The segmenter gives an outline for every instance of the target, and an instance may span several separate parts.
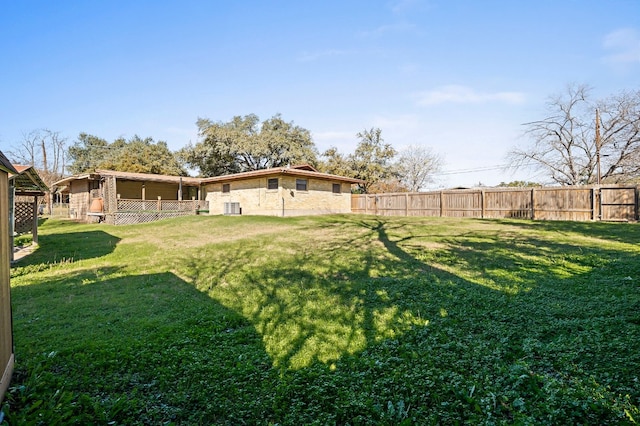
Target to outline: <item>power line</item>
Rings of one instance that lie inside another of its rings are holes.
[[[505,170],[513,166],[508,164],[504,164],[502,165],[496,165],[480,167],[452,170],[447,170],[434,174],[439,175],[450,175],[472,173],[486,171],[501,170]],[[538,164],[536,163],[528,163],[524,164],[520,164],[519,166],[528,166]]]

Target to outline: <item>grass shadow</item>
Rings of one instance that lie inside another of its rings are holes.
[[[81,232],[74,231],[78,228],[72,226],[73,232],[60,232],[49,234],[40,234],[38,247],[30,254],[12,263],[12,276],[20,275],[24,273],[31,272],[57,264],[74,262],[89,259],[93,259],[105,256],[113,252],[121,239],[101,230],[89,230]]]
[[[83,270],[33,286],[20,286],[13,289],[16,370],[5,408],[10,423],[17,424],[38,417],[50,424],[89,424],[113,422],[119,424],[163,424],[168,422],[195,424],[242,423],[247,419],[265,416],[270,404],[269,396],[276,376],[262,346],[260,337],[243,317],[215,302],[171,273],[116,277],[118,270],[107,268],[99,270]],[[237,389],[237,380],[254,383],[250,389]],[[246,412],[237,411],[237,404],[245,406]]]

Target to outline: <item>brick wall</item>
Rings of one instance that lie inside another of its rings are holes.
[[[307,184],[307,191],[296,189],[296,177],[290,176],[276,175],[228,182],[230,191],[223,194],[223,183],[214,183],[206,186],[206,199],[209,203],[210,214],[224,214],[224,203],[231,202],[239,203],[243,214],[250,215],[262,215],[285,216],[322,214],[333,213],[351,213],[350,185],[346,183],[306,178]],[[268,179],[278,178],[278,189],[267,189]],[[341,193],[333,193],[333,183],[340,184]]]

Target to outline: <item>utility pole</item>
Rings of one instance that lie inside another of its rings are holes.
[[[600,122],[599,109],[596,108],[595,131],[596,158],[597,164],[597,185],[600,186],[601,182],[601,167],[600,150],[601,146],[600,131]]]

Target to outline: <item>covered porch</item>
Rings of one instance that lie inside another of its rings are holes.
[[[206,209],[207,202],[200,200],[200,181],[196,178],[100,170],[94,172],[70,177],[57,182],[56,186],[64,189],[69,194],[69,214],[71,218],[91,222],[104,222],[117,225],[147,222],[172,217],[196,214]]]

